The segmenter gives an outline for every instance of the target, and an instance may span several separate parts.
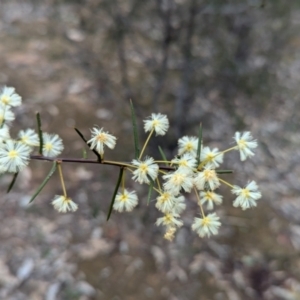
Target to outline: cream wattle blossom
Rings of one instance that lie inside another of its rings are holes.
[[[197,161],[195,157],[189,153],[184,153],[181,157],[173,159],[170,163],[174,164],[178,166],[178,169],[183,170],[189,172],[193,172],[197,165]]]
[[[64,147],[62,141],[62,140],[57,134],[53,134],[43,133],[43,155],[47,157],[55,157],[57,156],[63,151]]]
[[[0,162],[1,170],[5,170],[6,172],[10,172],[14,173],[18,172],[23,169],[27,164],[28,166],[30,156],[31,148],[19,142],[11,140],[6,140],[6,142],[0,146]]]
[[[179,219],[180,216],[178,214],[172,213],[167,213],[162,217],[157,219],[156,224],[157,226],[162,225],[169,227],[181,227],[183,224],[184,223],[180,220]]]
[[[0,104],[0,125],[5,124],[9,125],[15,118],[15,116],[13,112],[11,110],[9,106],[6,106],[2,104]]]
[[[25,130],[21,130],[18,135],[19,141],[22,143],[32,147],[37,146],[39,146],[39,138],[36,132],[32,129],[27,129]]]
[[[202,237],[206,236],[215,235],[218,233],[219,228],[221,225],[220,221],[219,223],[219,217],[215,214],[217,213],[213,213],[201,218],[194,218],[194,221],[192,225],[192,230],[196,231],[199,236]]]
[[[234,207],[238,207],[240,206],[243,210],[247,209],[251,207],[257,206],[257,200],[261,198],[261,194],[258,190],[258,187],[255,181],[251,181],[245,188],[242,188],[238,186],[234,186],[232,190],[232,193],[238,196],[233,203]]]
[[[175,200],[175,196],[174,196],[170,193],[165,191],[157,197],[157,201],[155,206],[156,206],[157,209],[164,213],[171,212],[173,208]]]
[[[3,125],[1,129],[0,127],[0,146],[4,141],[9,140],[11,139],[9,131],[9,127],[7,125]]]
[[[214,206],[214,204],[219,205],[222,203],[222,199],[223,197],[221,195],[217,194],[212,191],[202,191],[204,192],[200,192],[200,199],[201,204],[203,204],[207,203],[207,208],[208,210],[212,210]]]
[[[181,196],[176,197],[174,200],[174,205],[172,209],[172,212],[176,214],[180,214],[179,215],[186,209],[186,205],[184,196],[181,195]]]
[[[207,168],[205,167],[203,171],[198,173],[194,179],[194,183],[198,190],[204,190],[207,186],[210,190],[214,190],[220,186],[220,184],[216,171],[213,169]]]
[[[176,231],[176,227],[169,226],[168,228],[167,226],[167,229],[165,233],[164,238],[170,241],[172,241],[174,239],[174,235]]]
[[[146,157],[144,161],[140,161],[135,159],[132,162],[133,165],[137,167],[136,170],[133,171],[133,175],[132,179],[139,182],[140,184],[145,183],[149,184],[150,182],[148,176],[153,180],[155,180],[158,174],[159,169],[158,164],[154,163],[154,159],[150,157]]]
[[[241,161],[245,161],[247,158],[248,157],[254,156],[254,152],[250,149],[253,149],[257,147],[257,141],[253,139],[253,138],[250,132],[246,132],[240,133],[241,132],[236,132],[234,138],[237,144],[237,148],[240,152],[240,157]]]
[[[209,147],[204,147],[201,152],[201,154],[200,158],[201,162],[205,162],[205,164],[204,165],[209,168],[214,169],[218,167],[223,161],[223,153],[219,152],[217,147],[211,150]]]
[[[114,209],[120,212],[127,211],[132,211],[134,207],[138,204],[138,198],[135,191],[128,192],[125,188],[122,192],[117,194],[115,200],[113,207]]]
[[[56,210],[60,212],[65,213],[69,211],[75,211],[78,209],[78,205],[74,202],[73,202],[71,198],[61,195],[57,195],[54,197],[54,201],[53,199],[52,204]]]
[[[175,196],[168,192],[165,191],[157,197],[156,208],[162,212],[165,213],[174,213],[179,215],[186,208],[186,204],[184,202],[184,197],[182,196],[175,197]]]
[[[167,173],[169,174],[163,175],[163,179],[165,180],[164,187],[165,191],[167,191],[171,193],[175,196],[179,194],[181,189],[182,189],[186,192],[190,192],[193,186],[193,177],[189,174],[191,173],[184,170],[176,170],[178,171]]]
[[[193,136],[184,136],[178,140],[178,155],[181,155],[185,153],[189,153],[194,156],[196,156],[198,144],[198,138]]]
[[[113,150],[116,144],[116,137],[106,132],[105,133],[103,128],[99,128],[101,129],[95,127],[91,130],[92,136],[92,138],[86,143],[90,144],[90,149],[94,149],[101,155],[105,154],[104,153],[104,145]]]
[[[22,99],[16,92],[15,94],[15,88],[11,87],[7,87],[5,86],[2,90],[0,94],[0,102],[2,105],[9,106],[17,106],[21,105]]]
[[[144,128],[145,132],[148,132],[154,130],[156,133],[156,135],[165,135],[169,127],[169,122],[167,116],[160,113],[157,114],[153,113],[152,113],[148,120],[144,120]]]

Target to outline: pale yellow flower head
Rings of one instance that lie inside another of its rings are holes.
[[[156,135],[165,135],[169,127],[169,122],[167,116],[159,113],[158,114],[152,113],[148,120],[144,120],[144,128],[145,132],[148,132],[154,130],[156,133]]]

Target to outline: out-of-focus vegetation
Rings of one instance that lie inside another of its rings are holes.
[[[244,127],[243,118],[237,115],[234,108],[248,101],[250,109],[261,110],[267,105],[274,94],[278,93],[280,85],[276,76],[276,63],[297,32],[292,23],[296,20],[291,16],[300,3],[281,0],[272,1],[256,0],[242,1],[160,0],[148,1],[130,0],[126,1],[108,0],[68,1],[53,1],[53,17],[57,19],[56,29],[64,33],[69,29],[78,30],[78,39],[82,34],[82,41],[78,43],[76,59],[86,70],[87,74],[93,78],[100,97],[109,101],[116,101],[122,104],[131,98],[148,110],[166,110],[172,114],[177,137],[182,135],[190,127],[199,123],[199,117],[206,117],[201,114],[201,99],[209,99],[216,107],[223,106],[235,121],[237,126]],[[76,39],[76,32],[72,31],[68,37]],[[195,114],[195,107],[200,111]]]

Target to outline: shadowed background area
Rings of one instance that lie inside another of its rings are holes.
[[[51,168],[51,163],[34,161],[20,174],[14,188],[9,194],[5,193],[12,177],[6,175],[1,177],[0,284],[0,298],[13,300],[34,299],[81,299],[129,300],[134,299],[182,300],[199,299],[203,300],[300,299],[299,259],[300,243],[299,161],[300,157],[299,109],[300,51],[300,8],[297,1],[273,0],[214,1],[194,0],[154,0],[150,1],[128,0],[44,0],[0,0],[0,85],[14,86],[23,99],[23,105],[15,110],[16,118],[11,129],[13,137],[21,129],[36,127],[35,112],[40,111],[44,131],[61,135],[65,146],[63,157],[82,157],[83,149],[87,150],[89,159],[94,157],[73,129],[77,126],[88,139],[92,127],[96,124],[118,137],[116,149],[105,153],[107,159],[125,161],[133,159],[133,143],[129,99],[134,102],[142,141],[146,138],[141,121],[154,112],[167,113],[171,126],[166,136],[151,139],[147,153],[159,158],[158,145],[162,146],[169,158],[176,154],[177,140],[184,135],[197,135],[199,123],[203,125],[203,145],[225,149],[233,144],[233,136],[236,131],[250,130],[259,143],[255,157],[242,163],[237,152],[226,155],[223,167],[233,169],[234,173],[223,177],[230,182],[243,186],[249,180],[256,180],[263,195],[256,208],[245,211],[232,207],[234,197],[226,187],[221,188],[225,203],[216,210],[222,221],[219,235],[209,239],[200,239],[189,227],[198,210],[194,195],[186,195],[187,208],[183,216],[186,225],[179,230],[173,243],[163,240],[163,231],[153,224],[160,215],[152,200],[147,207],[147,189],[128,179],[128,186],[135,189],[139,196],[139,206],[131,213],[114,213],[108,223],[106,218],[119,170],[108,166],[62,164],[68,193],[79,206],[77,213],[58,214],[50,204],[55,194],[62,194],[58,176],[54,176],[33,204],[28,205],[29,199]]]

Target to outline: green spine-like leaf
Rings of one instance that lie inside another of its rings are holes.
[[[154,183],[154,182],[151,178],[150,181],[148,193],[147,200],[147,205],[149,205],[151,196],[152,194]]]
[[[110,206],[109,211],[107,217],[107,221],[108,221],[111,215],[113,209],[114,201],[115,203],[115,198],[117,194],[118,190],[122,180],[124,169],[122,166],[120,169],[118,180],[113,194],[113,195]]]
[[[7,190],[7,193],[9,193],[14,185],[16,181],[17,177],[19,173],[20,172],[15,172],[17,173],[14,173],[12,180]]]
[[[200,123],[198,137],[197,153],[197,163],[199,166],[201,153],[202,139],[202,123]]]
[[[133,129],[134,142],[135,154],[135,159],[138,159],[140,154],[139,142],[137,126],[136,118],[133,104],[131,100],[130,101],[131,113]]]
[[[160,154],[164,161],[166,161],[166,165],[167,163],[167,159],[165,154],[160,146],[158,146],[158,147]]]
[[[41,120],[39,112],[37,112],[36,115],[37,122],[37,126],[39,141],[39,152],[41,156],[43,153],[43,135],[41,127]]]
[[[83,135],[79,130],[80,129],[75,128],[74,129],[84,142],[89,146],[89,144]],[[99,162],[103,161],[102,160],[101,156],[100,155],[96,150],[92,149],[93,153],[97,156]]]
[[[233,173],[233,170],[215,170],[217,174],[228,174]]]
[[[50,171],[42,183],[34,194],[31,198],[29,202],[30,203],[32,202],[41,191],[48,182],[56,170],[57,166],[57,161],[55,161],[54,160],[53,165]]]

